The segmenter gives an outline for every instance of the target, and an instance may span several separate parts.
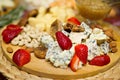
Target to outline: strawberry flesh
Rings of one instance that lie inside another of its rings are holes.
[[[7,29],[12,30],[19,30],[20,28],[20,26],[18,25],[13,24],[9,24],[7,27]]]
[[[13,57],[13,61],[17,66],[21,67],[29,62],[30,62],[30,53],[27,51],[23,49],[19,49],[14,53]]]
[[[76,54],[79,58],[82,63],[85,64],[87,63],[88,51],[88,47],[86,45],[82,44],[79,44],[75,46],[75,52]]]
[[[70,39],[64,34],[60,31],[57,31],[56,34],[56,38],[58,42],[58,43],[62,50],[68,50],[72,47],[72,43]]]
[[[70,67],[72,71],[76,72],[78,69],[79,63],[80,61],[77,55],[75,54],[72,59],[70,63]]]
[[[79,20],[77,18],[73,17],[72,17],[67,20],[67,21],[74,24],[79,25],[81,24]]]
[[[110,64],[110,57],[107,55],[99,55],[101,56],[97,56],[92,59],[89,63],[90,65],[103,66],[108,64],[109,62]]]

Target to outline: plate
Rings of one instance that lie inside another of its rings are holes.
[[[118,61],[120,58],[120,39],[119,34],[118,32],[114,30],[114,35],[117,40],[116,43],[117,41],[117,47],[118,51],[115,53],[110,53],[109,55],[111,60],[109,64],[104,66],[96,66],[90,65],[88,64],[84,66],[76,72],[74,72],[69,68],[66,69],[56,68],[53,66],[48,62],[43,59],[39,59],[34,56],[34,54],[31,54],[31,61],[27,64],[22,67],[19,67],[14,64],[12,60],[12,59],[13,54],[16,50],[23,47],[13,46],[14,45],[4,43],[4,41],[2,41],[2,49],[6,58],[17,67],[20,69],[32,74],[34,75],[50,78],[65,79],[74,79],[83,78],[91,76],[96,75],[99,73],[103,72],[109,69],[115,65]],[[9,54],[6,50],[8,46],[9,48],[9,46],[13,48],[13,53],[10,53]]]

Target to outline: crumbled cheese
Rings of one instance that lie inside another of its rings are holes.
[[[105,42],[100,45],[101,50],[106,54],[108,54],[109,50],[110,52],[109,43],[105,41]]]
[[[54,42],[54,38],[53,40],[52,35],[51,37],[48,33],[44,32],[44,34],[42,34],[40,38],[42,43],[45,44],[45,45],[48,49],[49,46],[49,43],[52,42]]]
[[[54,66],[59,67],[59,65],[62,69],[63,68],[66,66],[66,68],[69,64],[73,55],[74,54],[70,54],[72,53],[68,50],[64,50],[64,51],[61,52],[63,53],[58,53],[58,55],[53,57],[56,58],[57,58],[54,63]]]
[[[46,53],[45,59],[48,60],[49,60],[51,56],[56,54],[57,53],[61,53],[62,51],[57,42],[57,41],[53,42],[50,42],[49,45],[48,49]],[[51,59],[51,61],[52,61],[52,60]]]
[[[92,29],[84,22],[82,22],[80,26],[84,28],[85,29],[84,33],[87,35],[90,35],[92,33]]]
[[[102,40],[108,39],[108,36],[105,34],[104,34],[103,30],[98,28],[94,28],[92,34],[90,36],[91,39]]]
[[[29,25],[25,26],[27,27],[23,27],[23,31],[16,37],[11,41],[11,44],[16,45],[22,46],[25,45],[27,47],[34,47],[34,48],[39,46],[40,44],[40,40],[39,40],[41,36],[42,33],[40,32],[39,31],[37,28],[32,27]]]
[[[94,58],[96,56],[101,54],[103,52],[99,49],[101,48],[97,45],[97,41],[93,39],[88,39],[86,40],[86,44],[88,47],[88,60],[90,60]]]
[[[69,50],[66,50],[62,51],[62,50],[59,46],[57,42],[52,42],[51,45],[51,47],[49,47],[47,52],[46,55],[45,59],[50,61],[55,67],[66,68],[67,68],[70,62],[72,57],[73,57],[73,53]]]

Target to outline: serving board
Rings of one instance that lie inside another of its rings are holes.
[[[4,54],[8,60],[20,69],[32,74],[39,76],[41,76],[49,78],[65,79],[72,79],[83,78],[87,77],[92,76],[105,71],[109,69],[115,65],[118,61],[120,58],[120,39],[119,35],[117,31],[114,31],[114,35],[117,40],[116,43],[117,41],[117,47],[118,51],[115,53],[110,53],[109,55],[111,60],[109,64],[104,66],[96,66],[90,65],[88,64],[84,66],[76,72],[74,72],[69,68],[66,69],[56,68],[51,64],[43,59],[39,59],[35,57],[33,53],[31,53],[31,61],[27,64],[22,67],[19,67],[13,63],[12,58],[13,54],[17,49],[22,48],[23,47],[16,46],[12,46],[14,45],[4,43],[4,41],[2,41],[2,47]],[[8,53],[7,50],[6,52],[7,47],[12,47],[13,49],[13,53]]]

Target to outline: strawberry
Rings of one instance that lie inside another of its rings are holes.
[[[79,62],[80,61],[77,55],[75,54],[72,59],[70,63],[70,67],[72,71],[76,72],[78,68]]]
[[[22,30],[23,29],[19,27],[21,26],[11,24],[7,26],[5,30],[4,29],[2,33],[3,39],[6,43],[10,43],[11,40],[19,34]]]
[[[7,29],[12,30],[19,30],[20,28],[20,26],[19,25],[9,24],[7,27]]]
[[[9,31],[7,30],[13,31],[11,30],[15,31],[13,30],[17,30],[21,29],[19,25],[9,24],[6,28],[5,30]],[[7,32],[6,34],[4,30],[2,33],[2,35],[7,34]]]
[[[64,34],[60,31],[57,31],[56,34],[56,38],[58,42],[58,43],[62,50],[68,50],[72,47],[72,43],[70,39]]]
[[[30,62],[30,54],[27,50],[23,49],[18,49],[14,54],[12,60],[13,58],[13,62],[17,64],[16,65],[20,66],[21,67],[29,62]]]
[[[77,18],[73,17],[70,18],[66,21],[73,23],[77,25],[80,25],[81,24],[79,20]]]
[[[89,63],[91,65],[102,66],[107,65],[110,61],[110,57],[107,55],[99,55],[101,56],[97,56],[92,59]]]
[[[82,44],[79,44],[75,46],[75,52],[79,58],[82,63],[85,64],[87,63],[88,51],[88,47],[86,45]]]

